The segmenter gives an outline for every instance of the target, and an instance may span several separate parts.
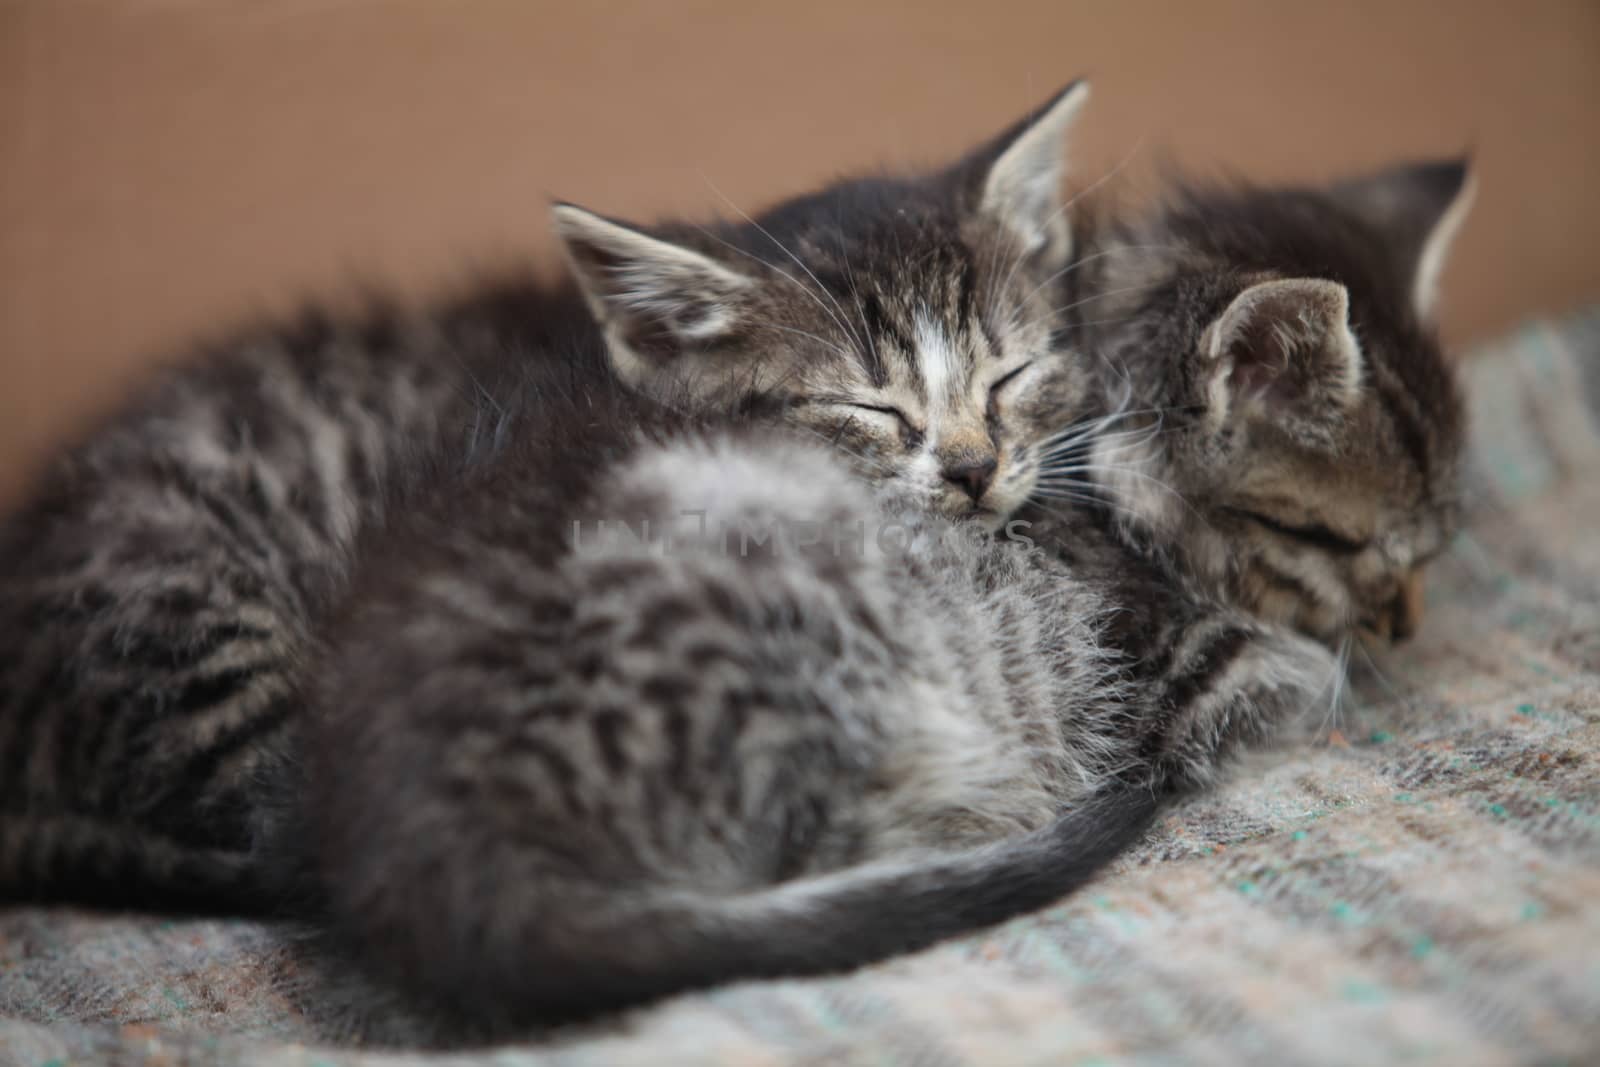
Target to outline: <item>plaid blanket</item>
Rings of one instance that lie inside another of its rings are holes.
[[[1345,705],[1321,742],[1251,760],[1222,788],[1172,811],[1149,842],[1090,890],[1020,921],[842,977],[733,986],[485,1054],[495,1063],[601,1067],[671,1063],[960,1065],[1141,1063],[1553,1063],[1600,1062],[1600,311],[1554,325],[1534,325],[1469,362],[1473,425],[1470,530],[1430,575],[1431,616],[1417,642],[1358,656]],[[40,910],[0,913],[0,1063],[47,1067],[70,1063],[332,1065],[466,1062],[341,1045],[341,997],[289,929],[238,921],[173,921]]]

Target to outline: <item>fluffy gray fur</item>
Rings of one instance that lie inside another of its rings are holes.
[[[49,470],[35,499],[0,532],[0,762],[0,893],[166,904],[266,905],[299,873],[364,959],[459,1012],[493,1023],[638,999],[727,978],[845,967],[1015,913],[1066,892],[1137,835],[1162,795],[1212,778],[1221,754],[1294,718],[1332,680],[1334,659],[1281,622],[1333,643],[1370,617],[1394,618],[1408,576],[1447,533],[1456,431],[1450,379],[1416,305],[1442,202],[1358,189],[1200,197],[1148,224],[1180,250],[1152,258],[1148,231],[1119,222],[1073,234],[1060,199],[1058,136],[1080,99],[1071,90],[951,168],[925,178],[847,181],[738,225],[637,230],[567,207],[557,211],[580,289],[492,291],[438,312],[251,335],[168,377]],[[682,510],[904,527],[941,535],[902,552],[660,555],[620,543],[583,553],[566,523],[614,517],[672,525]],[[1031,494],[1037,552],[995,542],[949,550],[951,522],[995,530]],[[1290,460],[1321,474],[1318,509],[1260,491],[1259,470],[1284,479]],[[1334,525],[1336,505],[1384,518],[1361,532]],[[1398,454],[1412,473],[1342,480],[1342,462],[1382,473]],[[1307,576],[1334,556],[1342,585]]]
[[[594,491],[577,508],[552,490],[539,459],[519,460],[421,509],[404,530],[371,551],[312,692],[307,822],[336,926],[374,970],[431,1003],[492,1028],[618,1005],[724,980],[840,969],[918,946],[1040,905],[1070,890],[1139,836],[1162,796],[1209,778],[1225,750],[1265,736],[1331,685],[1335,660],[1320,644],[1198,600],[1115,544],[1094,522],[1049,532],[1083,549],[1075,564],[870,493],[830,450],[771,432],[735,436],[672,433],[596,474]],[[1164,647],[1162,656],[1137,662],[1122,653],[1130,621],[1118,605],[1138,592],[1137,626]]]
[[[582,287],[510,284],[421,312],[379,308],[359,317],[310,314],[298,322],[225,338],[165,372],[42,471],[34,494],[0,531],[0,899],[34,897],[167,907],[272,908],[279,896],[260,854],[272,831],[274,784],[294,750],[304,670],[328,611],[343,601],[353,551],[414,493],[443,483],[625,384],[725,420],[791,424],[834,442],[869,480],[911,493],[926,507],[993,525],[1027,498],[1038,470],[1032,446],[1079,388],[1078,369],[1030,312],[1049,310],[1041,281],[1069,250],[1059,239],[1038,243],[1036,230],[1060,230],[1037,191],[1060,181],[1059,137],[1082,95],[1072,89],[951,167],[922,177],[846,181],[738,224],[662,227],[660,238],[565,207],[557,212]],[[860,299],[853,315],[808,287],[824,276]],[[979,329],[976,309],[1017,310],[1011,329]],[[938,338],[938,374],[925,377],[915,339]]]

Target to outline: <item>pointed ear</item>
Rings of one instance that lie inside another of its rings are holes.
[[[1088,83],[1080,79],[1059,92],[1047,103],[986,145],[970,159],[984,169],[978,210],[1010,235],[1024,255],[1040,257],[1050,264],[1064,264],[1071,254],[1070,220],[1066,218],[1062,187],[1065,167],[1064,137],[1089,95]]]
[[[1430,318],[1437,302],[1438,281],[1450,248],[1470,209],[1476,187],[1466,158],[1405,165],[1335,185],[1334,193],[1389,235],[1404,272],[1412,281],[1412,303],[1420,316]]]
[[[701,253],[643,233],[570,204],[557,204],[552,210],[554,225],[589,306],[605,332],[613,367],[625,383],[639,388],[665,373],[680,378],[696,374],[694,364],[704,352],[736,333],[754,281]]]
[[[1202,357],[1207,363],[1208,418],[1218,430],[1225,420],[1251,414],[1314,423],[1344,410],[1358,396],[1363,375],[1362,351],[1348,325],[1348,296],[1344,286],[1322,279],[1298,278],[1258,283],[1241,292],[1201,336]]]

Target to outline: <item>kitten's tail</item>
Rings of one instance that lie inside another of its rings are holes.
[[[475,905],[510,905],[511,913],[451,931],[451,916],[431,913],[425,973],[414,973],[424,992],[440,997],[455,1011],[492,1025],[525,1024],[536,1018],[569,1017],[656,999],[678,992],[740,979],[816,974],[844,970],[916,949],[1047,905],[1090,881],[1106,864],[1140,839],[1158,813],[1159,797],[1147,787],[1108,786],[1045,828],[1008,841],[961,853],[917,860],[876,862],[734,895],[713,896],[687,889],[589,885],[552,895],[549,886],[526,886],[525,902],[474,900]]]

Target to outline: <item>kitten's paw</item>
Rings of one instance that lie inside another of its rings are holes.
[[[1243,746],[1291,737],[1317,719],[1316,711],[1337,694],[1343,665],[1327,648],[1284,627],[1266,625],[1241,617],[1217,622],[1185,640],[1165,675],[1160,730],[1152,740],[1154,775],[1159,785],[1182,790],[1214,784],[1226,758]]]

